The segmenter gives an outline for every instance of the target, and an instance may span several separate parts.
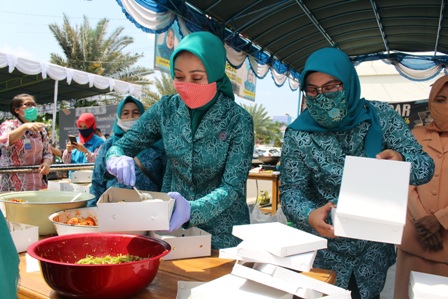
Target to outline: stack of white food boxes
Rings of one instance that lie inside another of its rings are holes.
[[[192,288],[190,292],[190,299],[221,298],[230,298],[234,299],[241,298],[247,299],[264,298],[277,298],[292,299],[294,295],[303,298],[311,299],[320,298],[351,298],[350,292],[335,286],[301,274],[297,271],[309,271],[312,267],[317,250],[327,248],[327,240],[323,238],[305,232],[278,222],[233,226],[233,235],[243,240],[237,247],[220,250],[220,257],[237,260],[231,273],[214,280]]]
[[[90,193],[91,181],[92,183],[93,170],[80,170],[78,171],[73,171],[71,174],[70,178],[72,187],[74,192],[86,193]]]
[[[92,180],[93,170],[80,170],[76,171],[73,171],[70,176],[70,179],[53,180],[49,180],[47,189],[55,191],[70,191],[84,193],[90,193],[90,189]]]
[[[411,271],[410,275],[409,292],[409,299],[448,299],[448,277],[446,277],[430,274],[419,272]]]

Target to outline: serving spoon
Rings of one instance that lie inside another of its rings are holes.
[[[73,202],[79,198],[82,194],[83,193],[79,193],[74,197],[72,198],[70,202]]]
[[[141,202],[142,201],[146,200],[150,200],[154,198],[150,195],[150,194],[139,191],[134,185],[133,188],[136,191],[140,197]]]

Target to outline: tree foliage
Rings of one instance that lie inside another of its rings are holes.
[[[72,26],[68,17],[64,13],[63,18],[63,24],[60,26],[54,23],[49,25],[49,29],[53,34],[61,48],[65,57],[52,52],[50,62],[55,64],[121,80],[139,84],[145,84],[150,83],[146,76],[153,73],[153,70],[147,68],[134,66],[139,59],[143,57],[143,53],[129,53],[124,51],[127,46],[131,45],[134,41],[132,37],[126,35],[122,35],[125,27],[119,27],[115,29],[108,36],[107,32],[109,20],[106,18],[101,19],[93,29],[85,15],[81,25]]]
[[[173,81],[169,75],[165,73],[161,73],[161,77],[155,79],[154,84],[156,88],[157,91],[153,91],[149,89],[150,88],[144,90],[145,97],[149,103],[151,105],[158,101],[163,95],[168,95],[177,93],[176,89],[174,88]]]
[[[280,140],[283,138],[280,129],[282,125],[280,122],[274,122],[271,117],[268,116],[268,113],[263,105],[259,105],[257,104],[253,105],[249,105],[241,104],[241,106],[251,114],[253,118],[254,126],[255,144],[269,144]]]

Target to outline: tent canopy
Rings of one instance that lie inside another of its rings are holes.
[[[51,103],[62,100],[68,100],[85,98],[114,91],[125,94],[131,94],[137,97],[141,96],[141,86],[85,72],[48,63],[38,62],[4,53],[0,53],[0,111],[9,111],[9,104],[12,98],[17,95],[23,93],[27,93],[35,96],[38,104]]]
[[[436,76],[445,68],[448,61],[448,21],[444,0],[402,0],[398,1],[378,0],[243,0],[117,0],[125,15],[140,28],[146,32],[157,33],[164,32],[174,21],[178,21],[184,34],[200,30],[206,30],[215,33],[230,47],[238,53],[245,53],[254,59],[252,67],[260,79],[267,73],[260,72],[259,68],[268,65],[278,86],[284,84],[276,75],[282,75],[297,82],[308,56],[318,49],[325,47],[336,47],[346,52],[355,63],[372,60],[384,59],[393,64],[401,74],[410,79],[418,81],[427,80]]]

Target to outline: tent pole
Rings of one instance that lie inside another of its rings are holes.
[[[54,93],[54,97],[53,114],[52,131],[52,138],[53,142],[56,141],[56,136],[55,132],[56,120],[57,107],[58,89],[58,80],[55,80]]]

